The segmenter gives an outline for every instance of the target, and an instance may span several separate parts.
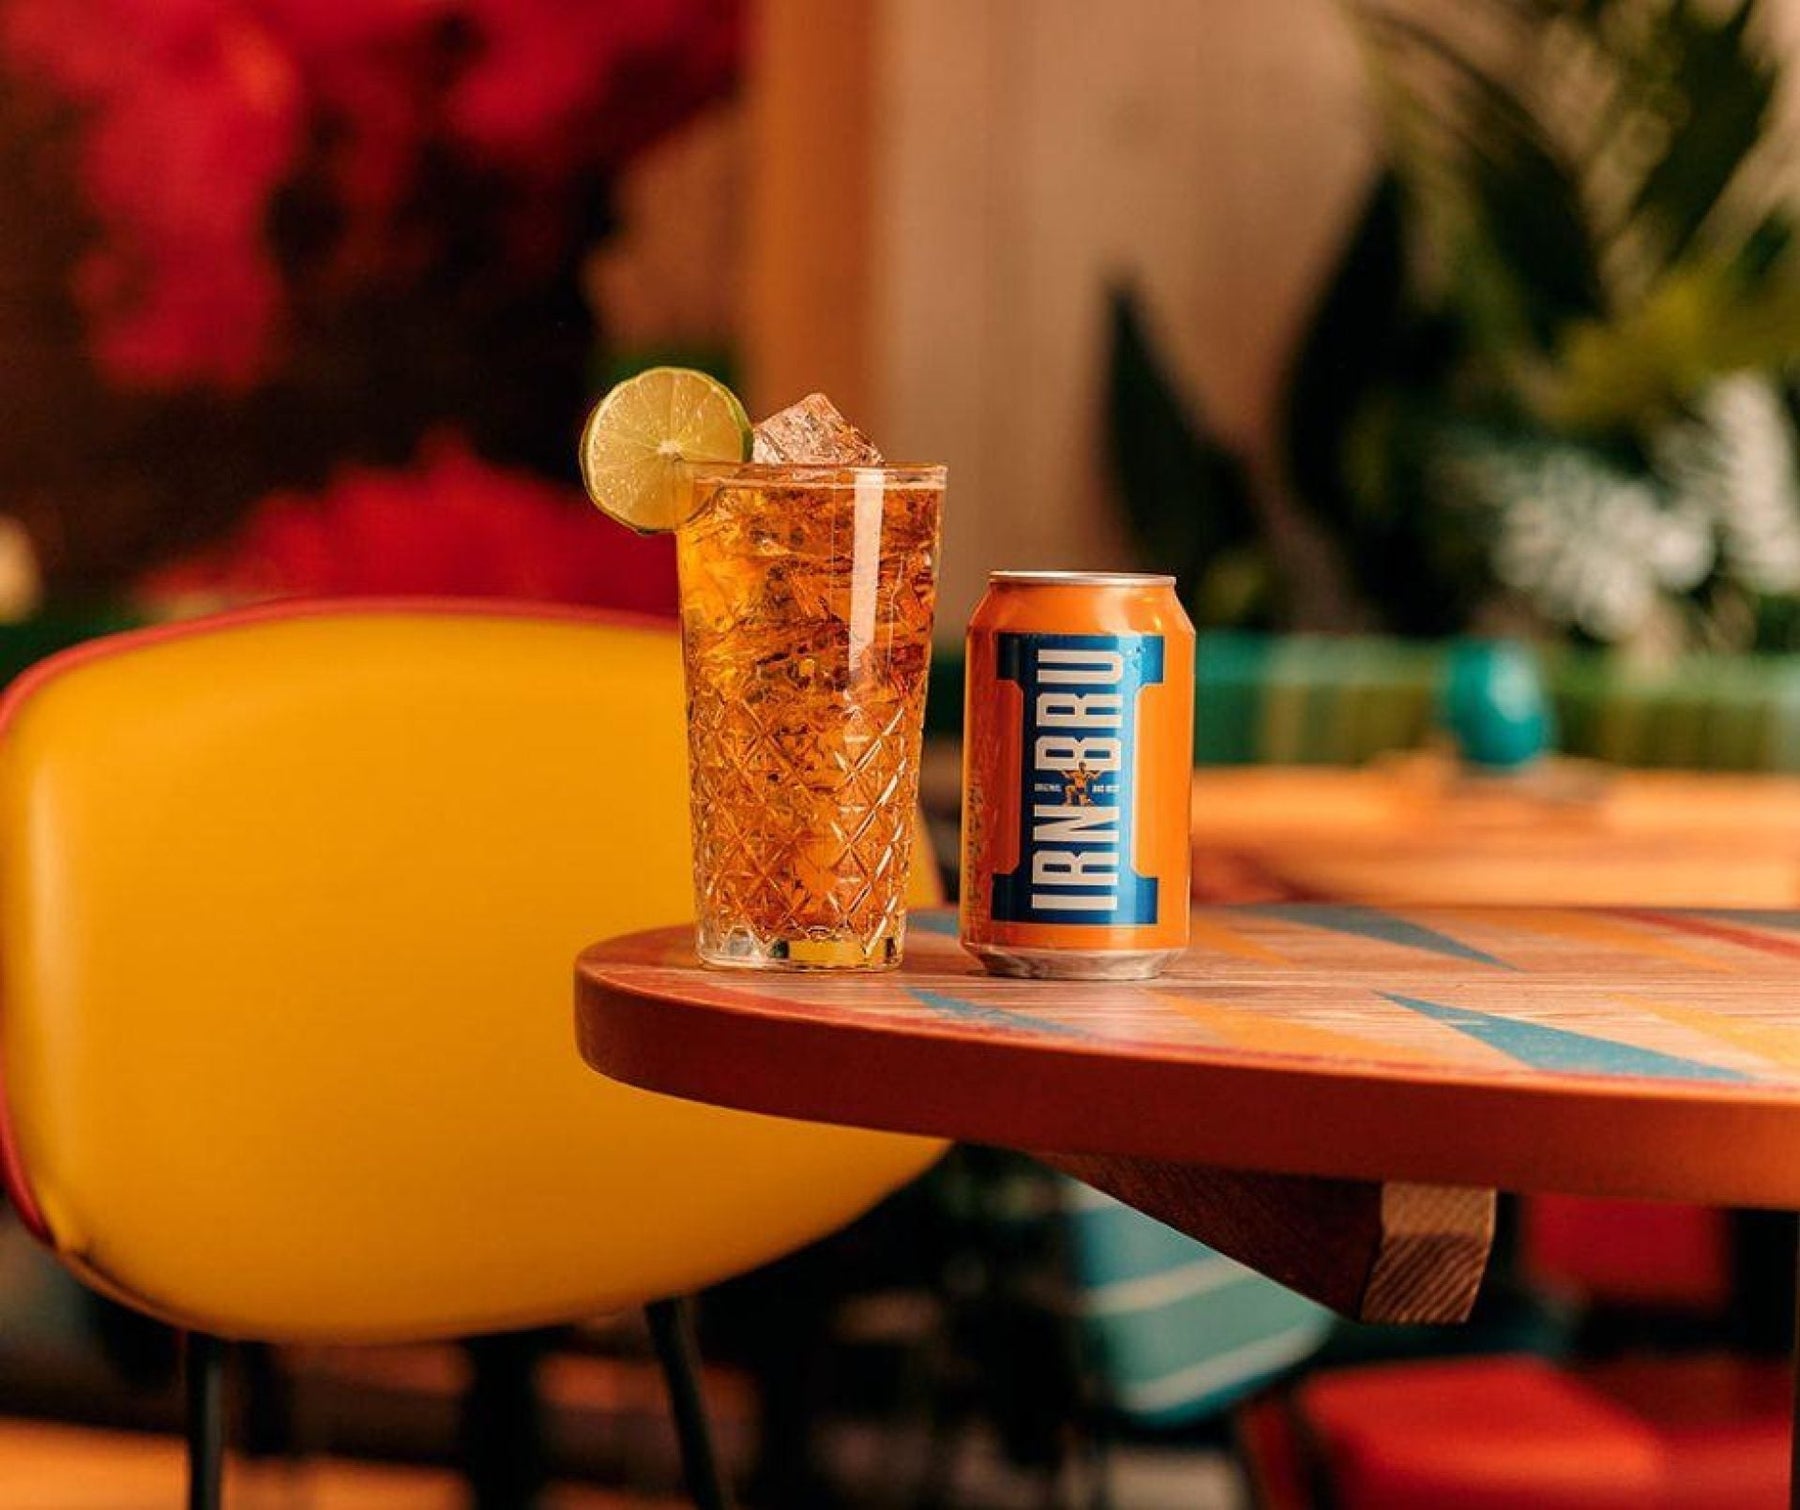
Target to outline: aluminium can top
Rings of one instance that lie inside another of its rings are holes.
[[[1174,587],[1176,579],[1173,575],[1099,571],[1027,570],[995,570],[988,573],[989,584],[1001,585],[1148,587]]]

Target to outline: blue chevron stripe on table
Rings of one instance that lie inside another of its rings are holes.
[[[1486,1013],[1389,992],[1381,992],[1386,999],[1450,1026],[1534,1068],[1564,1072],[1674,1079],[1744,1082],[1754,1077],[1731,1069],[1543,1024]]]
[[[949,1017],[968,1023],[1003,1028],[1014,1031],[1022,1030],[1063,1037],[1088,1038],[1092,1036],[1076,1026],[1040,1018],[1009,1009],[996,1007],[970,1001],[941,992],[909,987],[907,993],[923,1004]]]
[[[1441,932],[1370,906],[1291,903],[1256,903],[1240,910],[1295,924],[1343,933],[1511,971],[1517,967]]]

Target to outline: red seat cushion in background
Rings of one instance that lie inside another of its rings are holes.
[[[1538,1358],[1495,1357],[1384,1365],[1318,1376],[1297,1390],[1297,1408],[1324,1459],[1339,1510],[1554,1510],[1640,1510],[1657,1503],[1667,1477],[1664,1447],[1653,1427],[1602,1393]]]
[[[1299,1436],[1299,1427],[1285,1393],[1272,1390],[1244,1402],[1233,1414],[1236,1445],[1250,1483],[1251,1502],[1259,1510],[1311,1510],[1312,1503],[1305,1450]]]
[[[1606,1201],[1560,1196],[1533,1196],[1521,1199],[1520,1263],[1531,1280],[1599,1304],[1665,1307],[1708,1313],[1720,1311],[1728,1304],[1731,1284],[1729,1231],[1724,1211],[1678,1204]]]
[[[1787,1504],[1791,1388],[1786,1363],[1712,1356],[1632,1358],[1565,1371],[1534,1357],[1501,1357],[1387,1365],[1319,1376],[1297,1389],[1294,1400],[1305,1432],[1321,1455],[1340,1510],[1577,1510],[1607,1510],[1628,1504],[1638,1510],[1778,1510]]]
[[[1649,1425],[1663,1442],[1667,1479],[1659,1505],[1664,1510],[1774,1510],[1787,1506],[1792,1386],[1788,1363],[1717,1355],[1630,1359],[1580,1367],[1577,1377]]]

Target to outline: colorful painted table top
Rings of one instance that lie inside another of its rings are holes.
[[[1167,976],[1147,983],[1055,983],[988,978],[959,950],[951,912],[914,914],[905,967],[889,975],[846,977],[714,972],[694,963],[688,929],[661,930],[595,946],[578,963],[578,1027],[583,1054],[595,1068],[631,1084],[743,1109],[1066,1153],[1106,1153],[1288,1173],[1800,1207],[1800,912],[1427,908],[1276,904],[1197,909],[1190,952]]]

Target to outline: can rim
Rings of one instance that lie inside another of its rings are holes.
[[[1107,571],[1039,570],[995,570],[988,573],[989,584],[1002,583],[1020,585],[1092,585],[1142,587],[1173,587],[1177,581],[1174,575]]]

